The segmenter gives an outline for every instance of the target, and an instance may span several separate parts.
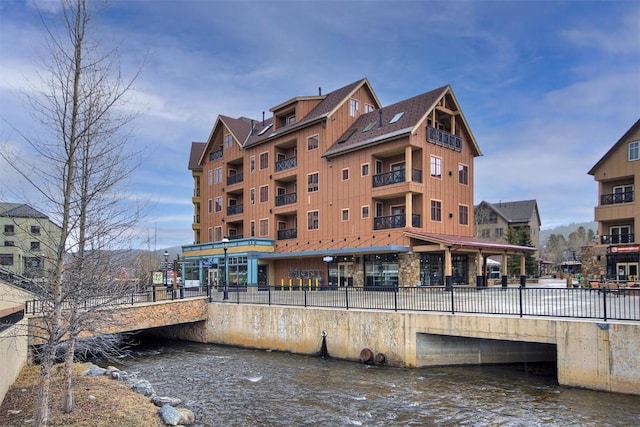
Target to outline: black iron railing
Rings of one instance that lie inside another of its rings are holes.
[[[227,215],[232,215],[239,214],[243,213],[243,204],[235,204],[237,205],[232,205],[227,207]]]
[[[291,157],[284,159],[280,160],[275,163],[275,171],[278,172],[297,167],[297,157]]]
[[[386,286],[382,287],[353,287],[323,286],[314,281],[308,282],[303,281],[289,282],[274,286],[263,285],[259,287],[242,285],[229,286],[227,291],[234,293],[227,301],[239,304],[261,304],[266,305],[378,310],[477,314],[526,317],[547,317],[634,321],[640,321],[640,288],[569,288],[503,287],[437,286],[409,287]],[[208,286],[172,289],[161,286],[141,292],[134,292],[116,297],[108,296],[88,298],[77,305],[81,308],[130,305],[171,300],[207,297],[209,302],[223,302],[222,287],[212,288]],[[30,300],[25,303],[25,314],[38,314],[50,311],[50,301]],[[63,303],[63,309],[71,308],[71,303]]]
[[[291,204],[293,204],[297,202],[297,192],[292,192],[294,193],[284,194],[276,196],[275,203],[276,206],[281,206]]]
[[[236,173],[228,176],[227,179],[227,185],[232,185],[238,183],[243,182],[243,174],[242,172],[238,172]]]
[[[615,234],[613,235],[600,235],[601,244],[617,244],[634,243],[635,239],[635,234]]]
[[[626,191],[628,192],[619,193],[605,194],[601,195],[601,205],[606,205],[624,203],[629,203],[634,201],[634,191]]]

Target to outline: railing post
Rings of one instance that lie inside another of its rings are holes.
[[[345,286],[345,304],[347,311],[349,308],[348,291],[348,286]]]
[[[454,287],[451,283],[450,288],[450,295],[451,309],[451,313],[454,314],[455,314],[454,301]],[[450,277],[452,276],[448,276],[446,277]]]
[[[266,285],[268,286],[268,304],[270,307],[271,303],[271,287],[270,285]]]
[[[607,299],[606,297],[608,289],[606,286],[603,289],[603,310],[604,320],[605,322],[608,320],[607,317]]]
[[[155,304],[156,300],[156,287],[152,285],[152,300]]]
[[[398,284],[395,284],[394,287],[394,311],[398,312],[398,294],[399,288]]]
[[[211,303],[212,301],[211,288],[211,284],[209,283],[208,282],[206,287],[208,302]]]
[[[307,305],[307,292],[306,288],[303,287],[304,301],[304,306],[306,309]]]
[[[132,291],[131,294],[131,305],[134,305],[135,293],[135,291]]]
[[[184,299],[184,289],[181,285],[179,289],[180,295],[180,299]]]
[[[519,311],[520,317],[523,317],[523,292],[524,286],[523,288],[522,286],[518,288],[519,296]]]

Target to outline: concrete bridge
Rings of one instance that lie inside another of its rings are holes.
[[[345,289],[351,305],[346,309],[335,302],[341,292],[314,292],[284,290],[274,293],[250,289],[243,292],[231,292],[229,300],[223,301],[221,294],[152,302],[147,301],[105,309],[92,329],[83,335],[146,330],[159,336],[193,341],[307,354],[317,354],[324,339],[330,356],[350,360],[358,360],[361,350],[367,348],[384,354],[391,365],[411,367],[453,365],[556,361],[559,384],[607,391],[640,395],[640,321],[602,320],[539,316],[539,307],[526,316],[511,314],[452,313],[442,306],[438,312],[411,310],[400,311],[397,307],[415,300],[418,290],[398,296],[388,292],[369,292],[356,289]],[[457,296],[441,291],[442,299],[431,302],[439,305],[458,298],[478,304],[478,294]],[[631,300],[621,299],[627,309],[635,313],[638,295]],[[37,328],[38,316],[28,318],[30,328]],[[583,315],[586,301],[581,298],[577,302]],[[541,298],[541,304],[549,305],[548,298]],[[395,309],[389,305],[388,301],[394,301]],[[322,306],[310,306],[313,301]],[[596,303],[600,297],[593,293]],[[522,312],[522,295],[519,303]],[[35,339],[28,344],[38,344]],[[365,308],[377,305],[381,308]]]

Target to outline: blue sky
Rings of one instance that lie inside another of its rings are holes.
[[[640,2],[636,1],[407,1],[116,1],[95,12],[92,23],[100,40],[119,49],[123,73],[130,76],[142,65],[142,72],[135,84],[134,107],[140,115],[134,124],[131,147],[146,152],[127,197],[145,201],[151,209],[138,234],[152,237],[151,249],[192,243],[192,179],[187,166],[191,141],[205,141],[218,114],[262,118],[262,112],[292,97],[325,93],[367,76],[384,106],[450,83],[484,155],[475,161],[475,203],[537,199],[544,229],[573,222],[592,221],[598,186],[587,172],[640,116]],[[30,155],[14,128],[31,132],[35,126],[20,97],[37,78],[42,52],[42,27],[32,1],[3,0],[0,5],[0,149]],[[38,201],[6,164],[0,163],[0,200],[28,201],[38,208]],[[38,2],[48,23],[62,22],[57,1]]]

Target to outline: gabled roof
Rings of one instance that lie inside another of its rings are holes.
[[[588,173],[590,175],[595,175],[597,169],[602,163],[606,161],[619,145],[625,143],[629,139],[630,135],[636,131],[640,126],[640,119],[637,120],[629,129],[607,152],[590,170]]]
[[[48,216],[37,210],[25,204],[7,203],[0,203],[0,217],[19,218],[35,218],[48,219]]]
[[[219,114],[214,124],[206,143],[206,146],[202,152],[199,161],[201,165],[205,155],[213,145],[214,135],[219,128],[223,125],[229,130],[237,144],[242,147],[244,143],[251,131],[252,127],[256,125],[256,120],[250,119],[245,117],[241,117],[237,119]]]
[[[254,132],[248,139],[245,145],[247,147],[259,144],[265,141],[294,131],[319,121],[326,119],[336,112],[339,107],[344,103],[358,90],[362,87],[366,86],[377,103],[376,107],[380,107],[380,103],[370,85],[368,79],[364,78],[331,92],[326,95],[323,100],[308,113],[305,117],[293,124],[282,127],[273,132],[266,132],[260,135],[260,132]]]
[[[496,253],[495,254],[506,252],[509,253],[516,253],[535,252],[536,248],[532,247],[501,243],[495,241],[473,237],[413,231],[409,231],[404,234],[412,238],[450,247],[455,250],[457,249],[478,250],[484,250],[486,254]]]
[[[429,114],[443,97],[450,95],[455,103],[461,119],[471,139],[467,142],[476,156],[482,155],[453,93],[451,87],[447,85],[360,116],[354,123],[322,156],[331,157],[355,150],[366,146],[370,146],[413,133],[425,122]],[[399,116],[397,120],[392,120]]]
[[[192,142],[190,154],[189,159],[188,170],[203,170],[201,163],[200,165],[200,160],[207,144],[203,142]]]
[[[507,223],[519,223],[528,222],[534,218],[534,213],[540,222],[540,217],[537,205],[537,201],[535,199],[531,200],[517,201],[508,202],[490,203],[483,200],[477,207],[486,206],[493,210],[504,219]]]

